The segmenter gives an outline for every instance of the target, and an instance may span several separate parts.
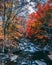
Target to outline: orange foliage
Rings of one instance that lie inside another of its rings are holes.
[[[52,24],[47,25],[50,27],[52,27]]]
[[[4,4],[7,6],[5,7],[9,7],[7,8],[11,7],[11,5],[13,4],[9,3]]]
[[[17,16],[19,17],[17,18],[19,22],[22,22],[22,17],[21,16]]]

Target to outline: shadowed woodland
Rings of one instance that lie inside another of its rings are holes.
[[[1,60],[0,61],[1,65],[10,65],[8,64],[13,65],[13,64],[16,65],[44,65],[42,64],[47,65],[52,65],[52,1],[50,0],[26,0],[27,1],[23,0],[0,0],[0,56]],[[14,59],[10,59],[14,57],[14,56],[18,58]]]

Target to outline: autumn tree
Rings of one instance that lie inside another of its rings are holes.
[[[50,1],[46,3],[44,5],[43,4],[39,4],[35,7],[38,8],[38,11],[36,13],[33,12],[33,13],[30,14],[26,24],[27,23],[26,26],[27,26],[27,37],[29,37],[31,39],[31,41],[34,41],[36,43],[38,41],[38,44],[40,43],[40,44],[43,44],[43,45],[45,44],[48,43],[48,40],[51,40],[51,37],[52,37],[52,33],[50,34],[50,31],[51,31],[50,29],[52,29],[52,6],[51,6],[51,3],[49,3]],[[49,30],[50,30],[50,31]],[[49,32],[48,31],[49,31]],[[51,36],[51,37],[50,36]]]

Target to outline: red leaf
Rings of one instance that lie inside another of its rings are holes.
[[[48,3],[46,3],[44,7],[44,9],[45,11],[49,9],[50,8]]]
[[[39,13],[35,13],[35,17],[36,19],[40,19],[40,17]]]
[[[42,8],[42,4],[39,4],[35,7],[38,8],[40,10]]]

